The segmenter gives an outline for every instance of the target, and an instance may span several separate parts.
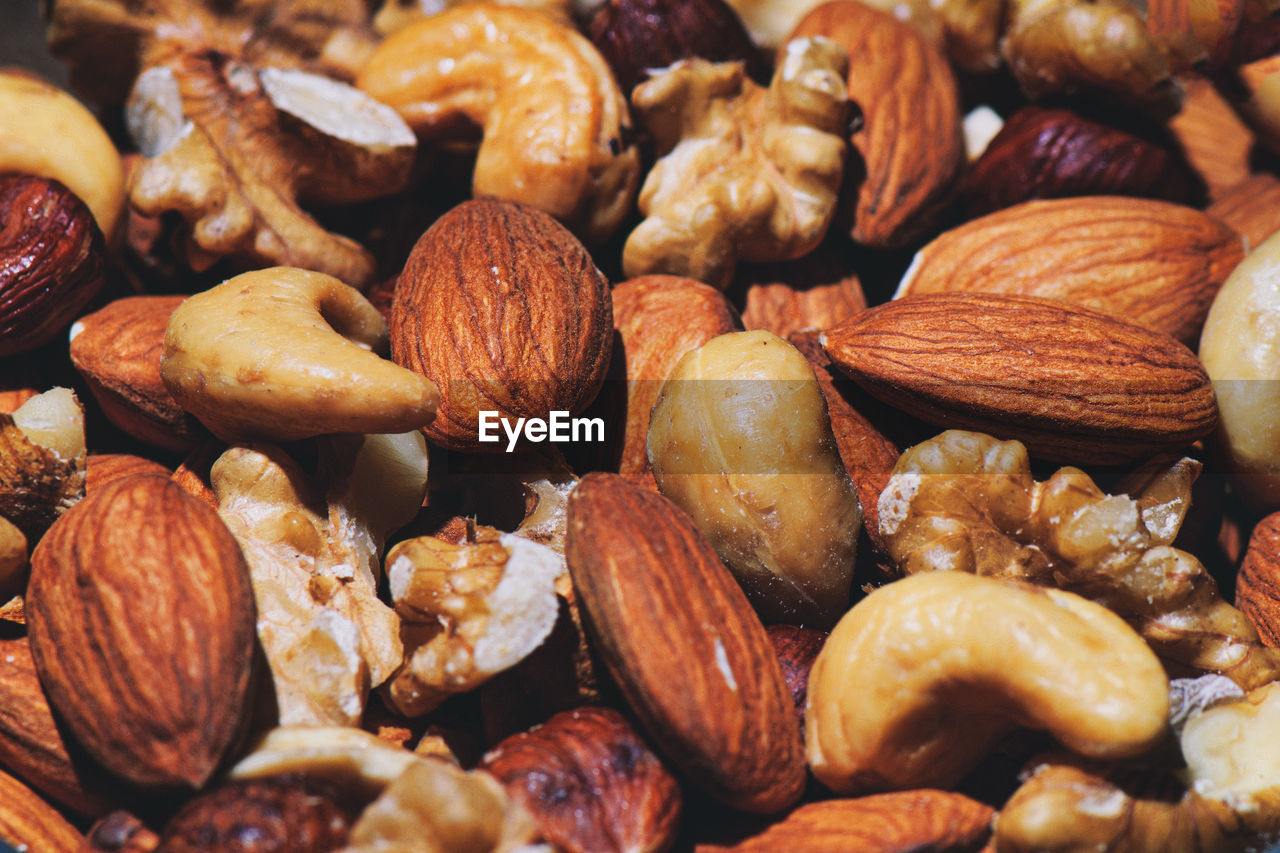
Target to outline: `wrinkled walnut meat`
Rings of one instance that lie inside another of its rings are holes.
[[[1002,442],[983,434],[952,430],[908,450],[900,458],[879,502],[880,532],[893,559],[908,574],[934,570],[956,570],[1062,588],[1103,604],[1130,622],[1169,667],[1182,671],[1222,673],[1247,690],[1280,678],[1280,650],[1267,649],[1243,614],[1223,600],[1206,568],[1191,554],[1171,547],[1190,499],[1190,480],[1185,467],[1155,481],[1137,497],[1104,494],[1080,469],[1064,467],[1043,483],[1033,480],[1025,448],[1019,442]]]
[[[455,544],[430,536],[401,541],[387,556],[387,572],[406,647],[406,663],[389,684],[390,705],[408,716],[433,710],[451,694],[470,690],[526,657],[552,632],[559,610],[554,582],[564,570],[563,559],[545,546],[488,528],[482,528],[473,540]]]
[[[643,124],[655,138],[661,158],[647,177],[637,203],[646,218],[630,235],[624,247],[623,267],[629,277],[662,272],[690,277],[723,289],[728,285],[738,259],[761,262],[793,259],[808,253],[821,241],[833,217],[845,159],[845,124],[849,109],[845,81],[849,58],[836,43],[817,37],[790,41],[766,90],[747,80],[741,63],[710,63],[702,59],[683,60],[636,88],[631,100]]]
[[[281,723],[287,725],[359,725],[369,690],[386,680],[404,659],[398,617],[377,598],[378,552],[388,532],[413,517],[425,490],[425,448],[418,434],[409,443],[396,436],[331,439],[322,448],[322,470],[313,481],[284,451],[269,445],[231,447],[212,467],[210,478],[221,516],[238,541],[250,567],[258,609],[258,634],[273,676]]]

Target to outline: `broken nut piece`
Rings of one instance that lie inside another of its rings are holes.
[[[85,495],[86,456],[83,409],[70,388],[56,388],[29,399],[10,415],[0,413],[0,516],[11,522],[32,542],[36,542],[53,521]]]

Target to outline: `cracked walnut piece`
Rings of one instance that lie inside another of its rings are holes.
[[[643,124],[654,137],[661,157],[644,182],[637,204],[646,218],[627,238],[622,264],[628,277],[659,273],[687,276],[723,289],[729,284],[737,260],[762,262],[795,259],[817,247],[833,218],[846,155],[845,126],[849,108],[845,82],[849,59],[839,44],[824,38],[792,40],[784,49],[770,86],[766,90],[747,79],[741,63],[711,63],[701,59],[683,60],[634,89],[631,100]]]
[[[1134,497],[1104,494],[1082,470],[1066,466],[1042,483],[1033,479],[1025,447],[1016,441],[1002,442],[984,434],[950,430],[903,453],[879,501],[880,532],[892,557],[907,575],[936,570],[954,570],[1062,588],[1107,606],[1132,624],[1174,673],[1216,671],[1248,690],[1280,678],[1280,650],[1267,649],[1243,614],[1221,598],[1214,580],[1195,556],[1171,546],[1189,502],[1190,475],[1181,479],[1182,486],[1156,498],[1149,489]]]

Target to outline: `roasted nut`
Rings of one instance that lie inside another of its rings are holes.
[[[1162,202],[1114,197],[1083,197],[1024,203],[972,221],[939,236],[919,252],[898,288],[896,297],[937,292],[985,292],[1055,299],[1097,310],[1162,331],[1186,343],[1195,342],[1216,293],[1244,256],[1245,248],[1239,235],[1216,219],[1191,208]]]
[[[849,99],[860,107],[864,119],[849,141],[862,160],[862,174],[851,164],[841,204],[855,242],[877,248],[899,248],[910,244],[929,231],[948,200],[965,161],[958,88],[955,79],[942,51],[893,15],[851,0],[835,0],[810,11],[798,24],[790,38],[825,36],[838,42],[850,56],[847,87]]]
[[[1265,827],[1255,825],[1246,817],[1246,822],[1255,832],[1264,829],[1273,833],[1280,829],[1280,761],[1274,734],[1280,726],[1280,684],[1271,683],[1236,701],[1218,704],[1190,717],[1183,728],[1180,739],[1181,752],[1186,760],[1189,780],[1196,793],[1206,798],[1229,801],[1242,816],[1251,813],[1266,823]]]
[[[747,291],[745,308],[742,315],[742,323],[746,330],[764,330],[785,339],[793,333],[804,330],[830,328],[866,309],[866,300],[857,278],[851,277],[834,283],[799,290],[783,283],[751,286]]]
[[[777,656],[800,721],[802,738],[804,735],[804,712],[811,669],[816,657],[828,637],[825,632],[785,624],[769,626],[766,630]]]
[[[714,62],[743,61],[752,79],[763,80],[765,74],[761,55],[732,7],[721,0],[695,0],[691,2],[674,2],[670,0],[608,0],[592,17],[589,27],[591,41],[609,64],[625,95],[649,76],[652,70],[666,68],[681,59],[699,57]]]
[[[19,851],[38,851],[52,853],[79,853],[82,840],[80,833],[56,810],[18,780],[0,770],[0,841],[15,845]]]
[[[1220,417],[1216,443],[1237,489],[1257,510],[1270,511],[1280,507],[1280,435],[1272,427],[1280,413],[1280,387],[1277,356],[1280,340],[1273,331],[1280,320],[1280,294],[1275,285],[1280,276],[1280,236],[1273,236],[1254,249],[1232,272],[1214,300],[1204,326],[1198,355],[1214,384]]]
[[[85,473],[85,489],[86,493],[128,476],[147,475],[171,476],[172,472],[162,464],[152,460],[130,454],[91,454],[86,458]]]
[[[79,853],[154,853],[159,844],[160,838],[133,815],[123,811],[116,811],[107,815],[93,825],[86,836],[85,845]]]
[[[479,767],[496,777],[506,787],[507,793],[533,815],[544,838],[566,853],[653,853],[671,848],[679,822],[682,801],[678,784],[618,711],[606,708],[586,708],[560,713],[531,731],[507,737],[483,757]]]
[[[1250,248],[1259,246],[1280,228],[1280,178],[1265,172],[1260,172],[1250,176],[1235,186],[1222,191],[1206,211],[1240,233]]]
[[[933,293],[905,297],[871,309],[824,333],[820,339],[835,365],[872,395],[901,410],[941,427],[972,429],[1023,442],[1037,459],[1090,464],[1117,464],[1144,459],[1159,450],[1180,448],[1210,433],[1218,419],[1213,386],[1194,353],[1168,335],[1093,310],[1048,299],[977,293]]]
[[[351,727],[298,726],[275,728],[263,735],[229,772],[227,777],[236,781],[269,779],[273,777],[291,777],[330,785],[357,800],[371,800],[379,795],[411,766],[430,760],[360,729]]]
[[[1050,585],[1076,592],[1112,609],[1132,624],[1162,658],[1181,670],[1223,673],[1248,690],[1280,676],[1280,652],[1264,647],[1247,619],[1220,597],[1212,576],[1194,556],[1172,547],[1191,497],[1189,476],[1165,493],[1159,482],[1150,494],[1106,495],[1079,469],[1063,468],[1041,484],[1033,480],[1025,448],[1015,442],[1000,442],[981,434],[950,431],[904,452],[879,502],[881,532],[888,551],[903,572],[955,570]]]
[[[1271,513],[1254,526],[1236,581],[1236,604],[1257,630],[1263,643],[1272,647],[1280,646],[1280,514]]]
[[[26,537],[21,530],[2,516],[0,516],[0,599],[8,599],[21,590],[23,578],[22,571],[27,566],[28,554],[28,545]]]
[[[432,420],[440,393],[432,383],[375,355],[387,348],[387,327],[378,312],[356,291],[332,277],[295,268],[274,268],[243,274],[186,300],[170,317],[160,364],[161,378],[177,402],[225,442],[251,438],[290,439],[340,432],[396,433],[421,427]]]
[[[654,475],[662,493],[684,509],[739,580],[756,610],[766,619],[827,628],[847,609],[861,518],[856,493],[840,459],[829,424],[825,400],[807,361],[796,349],[770,333],[757,331],[723,335],[686,354],[672,371],[653,409],[647,445]]]
[[[124,174],[119,153],[96,118],[72,96],[25,70],[0,70],[0,171],[39,176],[61,183],[88,207],[101,232],[110,241],[114,238],[124,207]],[[5,199],[0,207],[4,211],[14,210],[11,199]]]
[[[184,251],[187,263],[199,271],[228,255],[240,264],[295,266],[329,274],[360,287],[371,284],[376,270],[373,256],[355,241],[329,232],[299,208],[299,203],[341,204],[389,195],[406,185],[414,157],[415,138],[394,111],[357,90],[329,78],[289,68],[257,68],[232,54],[187,49],[144,71],[133,88],[127,112],[130,132],[145,158],[130,172],[129,197],[132,207],[145,216],[158,217],[171,211],[181,215],[187,229]]]
[[[105,307],[76,321],[71,328],[70,358],[110,421],[123,431],[144,442],[170,451],[187,451],[207,435],[194,418],[182,409],[162,381],[160,367],[164,336],[171,314],[185,300],[184,296],[135,296],[114,301]]]
[[[802,749],[790,696],[768,638],[741,590],[688,517],[667,499],[629,483],[617,475],[595,473],[585,476],[570,497],[567,557],[572,578],[600,654],[658,751],[683,772],[691,782],[718,799],[744,811],[771,813],[787,807],[800,798],[805,782]]]
[[[161,837],[159,853],[269,853],[286,849],[294,853],[329,853],[343,847],[348,840],[352,818],[331,794],[311,785],[288,779],[233,782],[214,789],[186,803],[168,823]]]
[[[479,125],[484,131],[472,181],[473,194],[521,202],[551,214],[592,244],[609,237],[629,211],[639,176],[639,155],[628,139],[629,123],[626,99],[597,50],[572,27],[536,11],[485,2],[458,6],[404,27],[381,44],[359,74],[358,85],[376,99],[395,108],[422,138],[439,139],[456,133],[460,124]]]
[[[565,569],[561,558],[546,547],[510,534],[493,535],[455,545],[428,535],[400,542],[387,554],[386,565],[392,600],[402,621],[401,635],[406,641],[404,666],[391,678],[387,693],[392,708],[407,716],[417,716],[435,708],[451,695],[475,689],[489,678],[523,660],[548,637],[560,612],[555,590],[556,579]]]
[[[1173,146],[1163,145],[1065,109],[1028,105],[1011,114],[966,175],[960,193],[966,218],[975,218],[1028,200],[1097,195],[1133,196],[1193,204],[1197,199],[1200,180]]]
[[[497,422],[491,422],[490,444],[481,442],[481,412],[489,410],[514,423],[522,417],[547,418],[552,411],[582,412],[597,395],[608,368],[612,339],[611,307],[608,284],[581,243],[547,214],[525,205],[495,200],[475,200],[459,205],[436,221],[415,245],[397,285],[391,321],[392,355],[396,362],[429,378],[443,393],[437,418],[424,431],[429,439],[451,449],[501,452]]]
[[[818,246],[832,220],[845,160],[844,130],[849,107],[843,82],[849,64],[843,48],[828,39],[801,38],[787,44],[767,90],[747,80],[742,63],[711,63],[701,59],[682,60],[636,88],[631,101],[644,125],[654,138],[660,159],[647,176],[637,203],[646,219],[629,235],[623,250],[623,270],[631,277],[662,272],[691,277],[725,290],[738,260],[767,261],[798,258]]]
[[[1167,731],[1168,683],[1159,661],[1138,635],[1115,614],[1074,594],[955,572],[932,572],[896,581],[871,593],[844,616],[822,649],[811,674],[807,712],[807,752],[815,777],[839,793],[955,784],[998,740],[1019,724],[1047,730],[1072,750],[1091,757],[1117,758],[1138,755],[1153,747]]]
[[[165,478],[144,476],[121,480],[85,498],[52,526],[32,554],[32,574],[28,592],[28,616],[33,656],[52,705],[85,749],[112,773],[139,785],[155,787],[199,787],[210,778],[237,732],[246,704],[253,644],[254,608],[248,570],[234,538],[216,514]]]
[[[62,184],[42,177],[0,174],[0,357],[30,351],[54,339],[97,294],[104,283],[106,259],[102,235],[86,206]]]
[[[1256,139],[1245,123],[1209,80],[1197,75],[1185,75],[1178,79],[1185,92],[1182,110],[1168,121],[1168,128],[1178,140],[1187,159],[1209,189],[1210,198],[1217,199],[1226,191],[1244,182],[1251,174],[1251,155]]]
[[[85,455],[84,412],[73,392],[65,388],[55,388],[29,399],[11,414],[0,414],[0,516],[17,526],[30,542],[36,542],[52,522],[85,495]]]

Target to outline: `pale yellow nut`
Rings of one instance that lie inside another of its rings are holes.
[[[639,154],[626,138],[629,120],[626,100],[599,52],[571,26],[538,11],[483,2],[462,4],[403,27],[379,46],[357,78],[357,87],[396,109],[421,138],[446,138],[468,124],[484,129],[473,176],[473,194],[527,203],[553,215],[587,242],[598,242],[613,232],[629,212],[639,177]]]
[[[357,291],[333,277],[296,268],[278,267],[243,274],[188,299],[174,312],[167,327],[161,364],[161,379],[180,404],[223,440],[265,439],[288,440],[330,433],[399,433],[421,428],[433,419],[440,393],[431,381],[374,354],[387,350],[388,330],[377,310]]]
[[[1167,730],[1168,681],[1157,658],[1133,629],[1106,608],[1070,593],[954,572],[941,571],[911,576],[876,590],[843,616],[820,653],[811,672],[806,711],[807,756],[816,778],[838,793],[954,785],[986,755],[998,740],[1017,725],[1046,730],[1076,753],[1097,758],[1130,757],[1151,749]]]
[[[121,219],[124,201],[124,171],[117,150],[93,114],[70,94],[26,72],[12,70],[0,72],[0,171],[33,174],[60,181],[86,203],[107,239],[111,240]]]

